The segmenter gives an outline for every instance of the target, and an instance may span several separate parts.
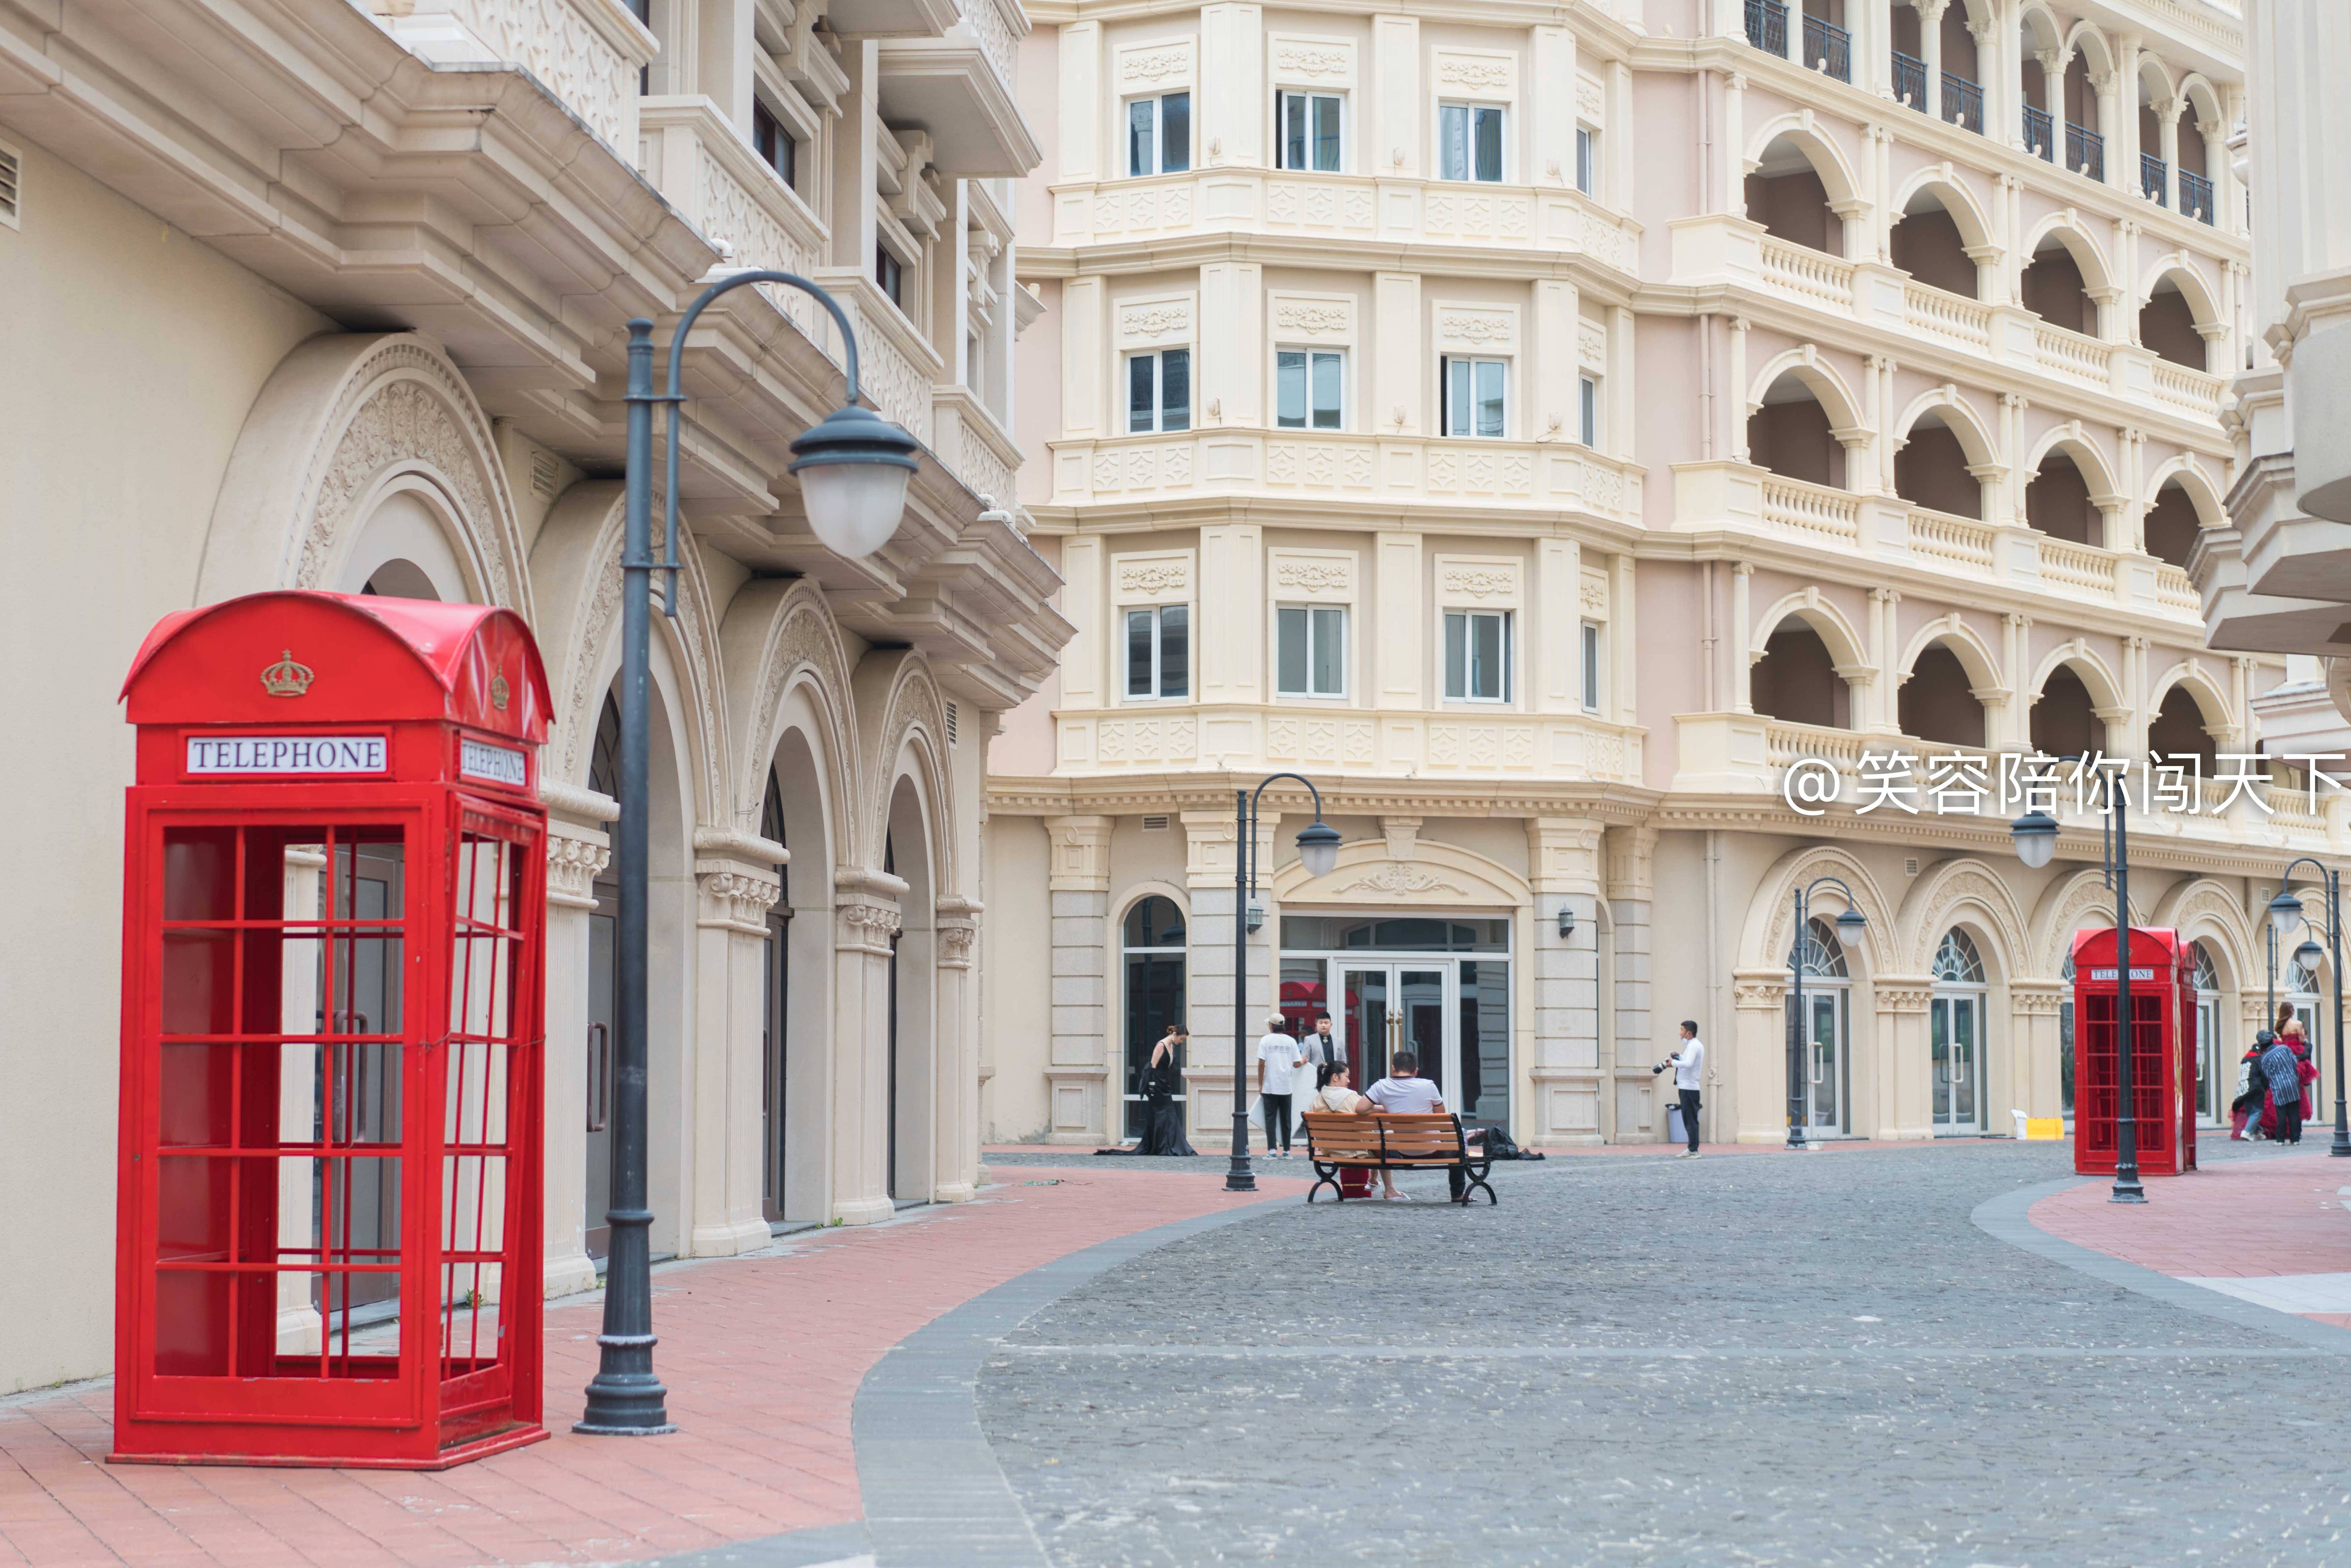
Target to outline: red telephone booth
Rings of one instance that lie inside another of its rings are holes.
[[[2174,929],[2133,929],[2130,953],[2132,1069],[2138,1165],[2142,1176],[2175,1175],[2196,1168],[2197,1005],[2193,951]],[[2118,1104],[2116,1041],[2119,993],[2116,932],[2105,928],[2075,934],[2072,951],[2074,968],[2075,1166],[2080,1174],[2112,1174],[2116,1167]]]
[[[545,818],[535,774],[549,703],[539,655],[522,620],[502,608],[283,591],[170,615],[148,635],[123,688],[139,737],[126,823],[114,1459],[438,1469],[541,1438],[541,1036]]]

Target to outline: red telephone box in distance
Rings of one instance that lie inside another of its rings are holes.
[[[440,1469],[541,1437],[541,1045],[545,812],[537,797],[536,758],[550,705],[538,653],[523,621],[503,608],[280,591],[170,615],[149,633],[123,688],[139,737],[126,821],[114,1460]]]
[[[2131,932],[2132,1066],[2138,1165],[2142,1176],[2177,1175],[2196,1168],[2196,1003],[2193,954],[2174,929],[2139,929]],[[2112,1174],[2116,1166],[2118,1136],[2116,1025],[2119,997],[2116,932],[2111,927],[2076,933],[2071,948],[2074,969],[2075,1165],[2079,1174]]]

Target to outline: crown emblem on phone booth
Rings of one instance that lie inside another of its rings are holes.
[[[273,696],[298,697],[306,694],[314,678],[312,668],[295,661],[289,649],[283,652],[281,660],[265,668],[260,676],[265,690]]]
[[[503,674],[495,675],[488,685],[488,694],[493,707],[502,712],[507,707],[510,695],[510,687]]]

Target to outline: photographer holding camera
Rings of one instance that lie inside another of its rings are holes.
[[[1698,1114],[1700,1107],[1700,1087],[1706,1048],[1698,1036],[1698,1024],[1693,1020],[1685,1020],[1680,1025],[1681,1050],[1664,1062],[1653,1066],[1653,1073],[1662,1074],[1669,1065],[1673,1068],[1687,1145],[1687,1151],[1676,1158],[1699,1158]]]

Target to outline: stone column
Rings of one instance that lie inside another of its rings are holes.
[[[977,978],[973,964],[982,905],[975,900],[951,895],[935,901],[936,992],[935,1032],[936,1145],[934,1161],[934,1198],[943,1202],[967,1202],[978,1189],[981,1161],[978,1130],[979,1076]]]
[[[1925,78],[1923,107],[1930,118],[1941,120],[1941,75],[1940,23],[1950,0],[1914,0],[1914,7],[1919,17],[1920,42]]]
[[[893,939],[903,924],[900,904],[909,885],[898,877],[876,871],[844,869],[835,873],[834,1078],[831,1113],[831,1217],[852,1225],[888,1219],[894,1213],[885,1167],[888,1148],[890,976]]]
[[[1786,969],[1739,969],[1733,973],[1734,1015],[1730,1049],[1707,1064],[1700,1124],[1719,1142],[1729,1128],[1731,1142],[1782,1145],[1787,1138],[1787,973]]]
[[[697,903],[694,1047],[688,1074],[692,1151],[689,1171],[690,1211],[682,1217],[686,1252],[694,1256],[726,1256],[767,1246],[771,1236],[761,1207],[762,1160],[761,1136],[767,916],[782,891],[776,868],[789,859],[782,846],[751,835],[705,828],[695,833]]]
[[[1595,1144],[1603,1141],[1603,1082],[1598,1036],[1598,896],[1603,827],[1585,819],[1536,816],[1526,823],[1534,903],[1531,965],[1532,1052],[1523,1074],[1536,1103],[1514,1115],[1514,1135],[1552,1143]],[[1574,912],[1575,933],[1563,942],[1557,934],[1561,909]],[[1513,1030],[1523,1040],[1531,1031]]]
[[[1661,1140],[1665,1123],[1656,1097],[1656,1081],[1648,1070],[1653,1039],[1651,975],[1651,914],[1654,897],[1652,862],[1657,830],[1645,825],[1607,828],[1604,836],[1605,890],[1610,910],[1614,992],[1613,1038],[1602,1045],[1603,1060],[1613,1062],[1614,1082],[1609,1085],[1612,1137],[1618,1143]]]
[[[2179,170],[2179,118],[2187,101],[2183,97],[2176,96],[2155,107],[2160,119],[2159,134],[2160,156],[2165,165],[2165,176],[2162,198],[2165,205],[2176,212],[2180,212]]]
[[[2067,993],[2056,981],[2010,980],[2011,1064],[2009,1079],[2017,1107],[2034,1118],[2058,1117],[2062,1113],[2058,1013]],[[2009,1107],[1987,1108],[2002,1114]]]
[[[1114,1129],[1108,1108],[1121,1081],[1109,1021],[1111,1010],[1107,970],[1110,837],[1114,820],[1102,815],[1046,818],[1050,846],[1051,1033],[1048,1062],[1050,1143],[1100,1145]]]
[[[1180,813],[1186,838],[1186,883],[1190,905],[1186,969],[1187,1009],[1193,1036],[1186,1072],[1192,1136],[1204,1151],[1228,1148],[1232,1113],[1232,1051],[1237,1020],[1234,1014],[1235,852],[1238,838],[1234,812],[1229,809]],[[1278,933],[1270,929],[1249,942],[1249,977],[1241,1020],[1244,1046],[1257,1036],[1273,998],[1264,976],[1270,950],[1278,943]],[[1262,886],[1272,835],[1261,819],[1257,852]]]
[[[1751,563],[1742,560],[1734,564],[1732,577],[1732,709],[1739,714],[1753,714],[1751,696],[1751,670],[1754,660],[1750,653],[1751,632]]]
[[[585,1186],[590,946],[590,915],[595,907],[594,881],[608,866],[611,849],[603,825],[617,818],[618,803],[599,793],[542,781],[541,796],[550,809],[548,841],[544,1039],[544,1269],[546,1295],[552,1297],[596,1288],[596,1270],[583,1246],[589,1209]]]
[[[1878,1125],[1872,1135],[1884,1139],[1925,1139],[1932,1136],[1931,1055],[1928,1037],[1928,1016],[1932,984],[1930,977],[1886,976],[1872,977],[1876,1006],[1873,1050],[1868,1061],[1871,1092],[1855,1096],[1875,1108]]]

